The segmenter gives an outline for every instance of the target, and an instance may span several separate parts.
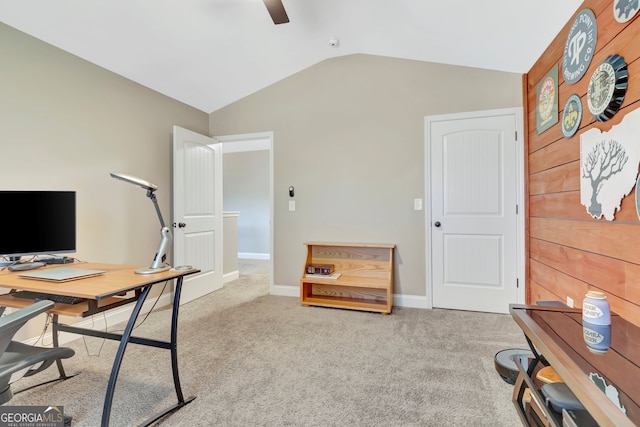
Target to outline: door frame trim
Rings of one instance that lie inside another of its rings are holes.
[[[431,131],[432,123],[441,121],[464,120],[487,117],[513,115],[516,121],[515,126],[517,134],[516,143],[516,188],[517,193],[516,197],[518,206],[516,241],[517,252],[516,256],[517,262],[517,276],[519,283],[516,303],[521,304],[525,302],[525,289],[527,281],[525,275],[525,212],[526,214],[524,195],[524,142],[523,107],[508,108],[438,115],[425,116],[424,175],[425,198],[425,266],[428,270],[425,275],[426,281],[425,285],[426,303],[427,308],[433,308],[432,239],[431,214],[432,205],[431,188]]]
[[[222,143],[222,153],[238,152],[265,150],[269,150],[269,179],[270,205],[269,209],[270,221],[269,227],[270,253],[269,257],[270,261],[270,282],[269,289],[271,295],[278,295],[279,291],[274,284],[274,209],[274,157],[273,153],[274,131],[240,134],[217,136],[213,137]]]

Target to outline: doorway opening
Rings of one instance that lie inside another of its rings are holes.
[[[223,208],[225,215],[237,217],[237,250],[239,275],[254,274],[256,265],[268,267],[269,279],[269,291],[273,294],[273,219],[273,131],[247,134],[219,136],[214,137],[222,143],[223,183]]]

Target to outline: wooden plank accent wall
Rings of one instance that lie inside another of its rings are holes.
[[[572,298],[576,307],[580,307],[587,290],[599,290],[605,292],[614,312],[640,326],[640,223],[635,207],[635,189],[623,201],[614,221],[592,219],[580,202],[580,134],[594,127],[606,132],[620,122],[624,115],[640,107],[640,13],[629,22],[622,24],[616,21],[613,14],[613,0],[586,0],[523,79],[525,122],[525,165],[527,204],[527,303],[534,303],[540,300],[556,300],[565,302],[568,297]],[[589,111],[587,104],[587,87],[594,70],[606,57],[616,52],[628,62],[629,84],[621,110],[608,122],[596,122]],[[592,9],[597,19],[596,52],[588,70],[581,80],[572,85],[565,83],[562,76],[562,57],[567,36],[575,15],[584,8]],[[536,129],[536,86],[556,63],[558,67],[559,81],[558,92],[560,113],[558,123],[538,136]],[[577,94],[582,98],[583,114],[580,128],[572,138],[564,138],[560,124],[564,105],[571,94]]]

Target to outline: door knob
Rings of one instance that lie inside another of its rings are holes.
[[[178,224],[174,223],[172,224],[175,229],[175,227],[182,228],[186,227],[186,223],[180,222]]]
[[[434,226],[438,228],[441,227],[441,223],[438,221],[437,220],[434,224]]]

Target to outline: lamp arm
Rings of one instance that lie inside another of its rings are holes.
[[[150,198],[153,203],[161,226],[161,228],[165,228],[165,224],[158,204],[157,199],[153,191],[149,190],[147,192],[147,196]]]

